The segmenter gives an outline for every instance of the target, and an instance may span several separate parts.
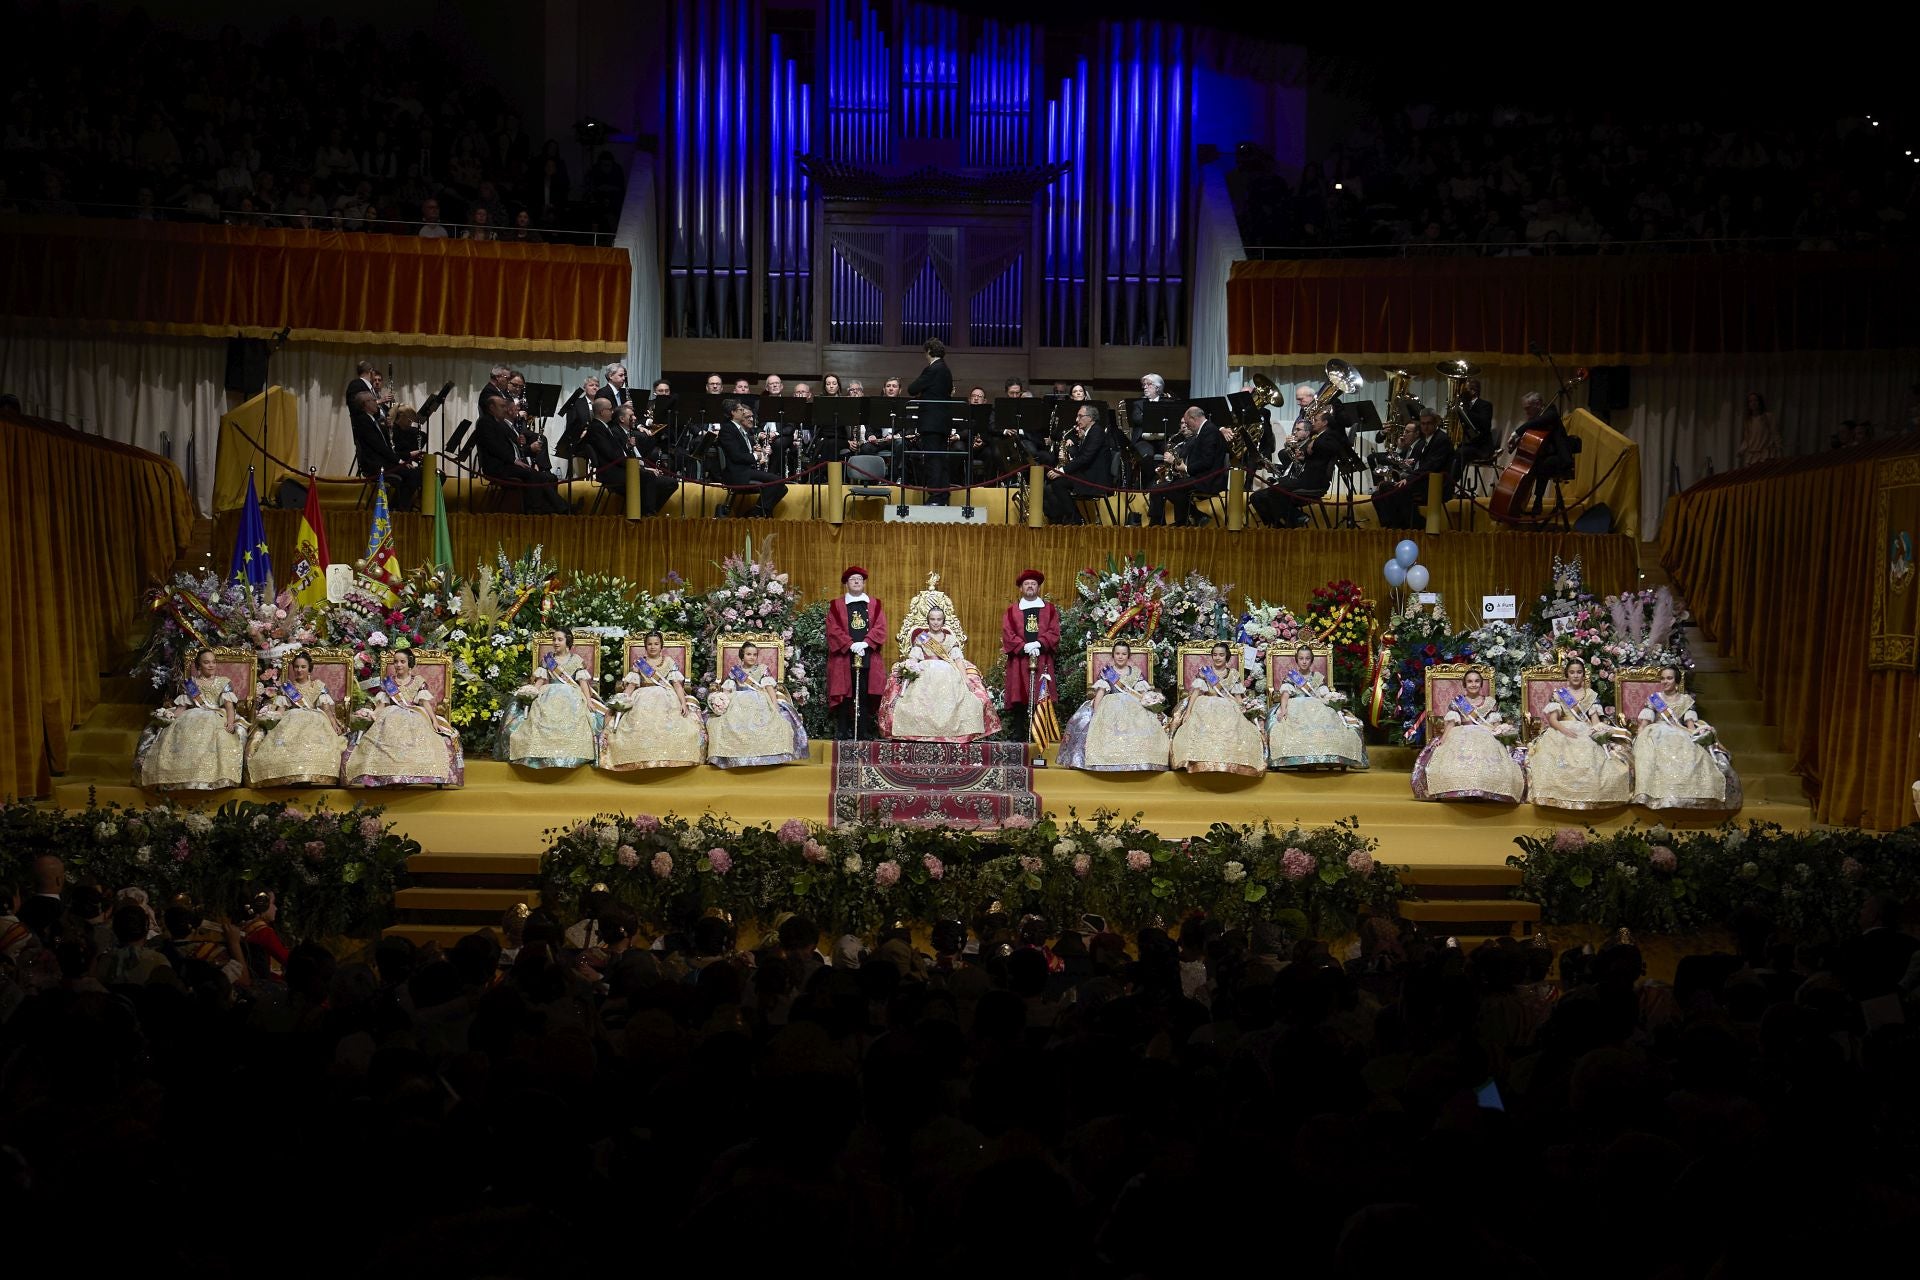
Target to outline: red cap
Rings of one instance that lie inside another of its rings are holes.
[[[841,580],[843,584],[852,576],[857,575],[867,579],[868,575],[866,568],[856,565],[845,568]]]
[[[1030,579],[1040,585],[1044,585],[1045,579],[1042,573],[1034,569],[1024,569],[1016,577],[1016,586],[1020,585]]]

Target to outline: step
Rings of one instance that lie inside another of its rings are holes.
[[[1400,879],[1406,885],[1424,888],[1441,887],[1518,886],[1522,878],[1519,868],[1498,866],[1448,865],[1409,867],[1400,873]]]
[[[428,877],[512,877],[538,878],[541,853],[536,851],[527,853],[472,854],[424,852],[408,859],[408,873],[417,883]]]
[[[1404,899],[1397,904],[1401,918],[1417,921],[1462,921],[1483,922],[1504,920],[1526,922],[1538,921],[1541,917],[1540,904],[1514,899],[1438,899]]]
[[[532,907],[540,905],[541,896],[538,890],[529,888],[425,887],[409,887],[397,891],[394,900],[396,908],[412,911],[490,912],[496,917],[518,903]]]

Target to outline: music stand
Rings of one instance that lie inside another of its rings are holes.
[[[854,445],[859,428],[865,425],[867,418],[867,403],[866,399],[829,398],[813,401],[814,446],[817,455],[833,460],[840,460]]]
[[[1354,476],[1367,468],[1354,450],[1351,440],[1343,437],[1341,452],[1335,455],[1334,462],[1340,484],[1344,485],[1345,493],[1344,501],[1345,513],[1337,527],[1358,529],[1355,508],[1357,500]]]
[[[1157,400],[1136,399],[1123,402],[1127,407],[1127,417],[1131,427],[1129,438],[1132,448],[1127,452],[1135,474],[1135,483],[1143,488],[1150,477],[1150,462],[1164,452],[1166,444],[1177,431],[1178,419],[1184,411],[1184,403],[1169,396],[1164,396]]]

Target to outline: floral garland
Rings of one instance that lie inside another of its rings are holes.
[[[778,568],[772,557],[775,535],[763,535],[757,548],[749,537],[741,554],[728,556],[719,566],[723,578],[719,586],[706,594],[704,615],[697,639],[695,661],[701,664],[688,674],[703,701],[721,677],[712,667],[720,635],[732,633],[776,634],[790,647],[783,681],[796,707],[804,711],[811,702],[810,667],[824,664],[807,662],[807,653],[795,645],[795,625],[803,604],[803,594],[791,586],[790,575]],[[821,646],[824,656],[824,623]]]
[[[1203,911],[1235,924],[1276,919],[1300,934],[1335,936],[1350,932],[1364,911],[1386,912],[1406,893],[1396,872],[1374,859],[1375,841],[1361,835],[1354,820],[1312,829],[1214,825],[1203,837],[1163,838],[1139,824],[1102,811],[1089,823],[1048,819],[991,833],[861,825],[827,828],[792,818],[778,826],[731,824],[722,818],[607,814],[551,832],[542,861],[543,901],[569,913],[589,886],[601,884],[659,928],[691,909],[719,908],[736,919],[767,923],[784,910],[802,913],[835,932],[861,932],[896,919],[972,918],[992,902],[1066,923],[1091,910],[1126,930]]]
[[[1332,645],[1333,657],[1330,684],[1355,695],[1365,687],[1371,674],[1376,605],[1357,584],[1349,580],[1337,580],[1314,590],[1305,617],[1306,626],[1317,638]]]
[[[244,583],[224,581],[217,575],[180,573],[167,584],[148,593],[147,604],[155,619],[154,631],[134,663],[133,672],[146,674],[155,689],[164,689],[179,678],[190,652],[204,644],[211,647],[250,649],[263,657],[317,641],[316,621],[294,601],[289,590],[267,599]]]
[[[358,807],[342,812],[273,803],[230,801],[213,811],[163,804],[144,809],[95,804],[90,798],[85,810],[62,810],[21,803],[0,804],[0,875],[7,883],[28,884],[29,862],[43,851],[61,856],[73,881],[95,883],[111,891],[136,886],[145,889],[156,907],[182,898],[215,915],[227,912],[245,895],[264,889],[275,891],[285,931],[299,937],[371,936],[388,921],[408,858],[420,851],[416,842],[394,831],[380,807]]]
[[[1090,566],[1075,576],[1075,598],[1062,614],[1058,699],[1064,707],[1076,706],[1086,696],[1085,655],[1091,644],[1121,640],[1152,651],[1156,685],[1171,698],[1179,696],[1175,658],[1179,645],[1228,638],[1233,634],[1224,603],[1233,588],[1217,586],[1198,571],[1176,578],[1138,553],[1124,561],[1109,559],[1104,570]]]

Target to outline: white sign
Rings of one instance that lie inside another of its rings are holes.
[[[1416,602],[1422,605],[1436,605],[1442,602],[1439,592],[1425,591],[1417,593]]]
[[[1484,620],[1513,620],[1516,616],[1516,605],[1517,597],[1513,595],[1489,595],[1482,598],[1482,614]]]

